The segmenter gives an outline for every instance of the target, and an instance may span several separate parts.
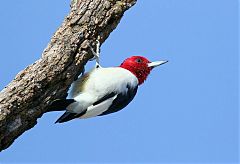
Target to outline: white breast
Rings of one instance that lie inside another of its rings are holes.
[[[114,68],[106,68],[94,69],[96,70],[92,72],[89,78],[89,79],[85,85],[84,90],[85,91],[89,92],[89,91],[105,93],[105,91],[109,91],[108,90],[120,92],[125,89],[126,85],[128,84],[132,86],[136,86],[138,83],[138,81],[136,77],[129,71],[125,69],[118,67]]]
[[[93,107],[92,104],[98,100],[103,97],[108,93],[110,93],[114,92],[119,93],[126,92],[127,90],[127,85],[134,87],[138,86],[138,79],[129,71],[120,67],[114,67],[112,68],[98,68],[92,71],[88,79],[85,83],[81,93],[80,93],[74,97],[73,98],[78,102],[73,106],[69,108],[68,109],[68,110],[75,113],[79,113],[86,109],[87,109],[86,115],[87,117],[89,117],[95,116],[100,114],[106,110],[111,105],[110,101],[102,104],[97,107],[97,106]],[[78,87],[73,84],[73,88]]]

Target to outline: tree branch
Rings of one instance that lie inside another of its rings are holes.
[[[128,9],[136,3],[136,0],[72,0],[70,13],[65,19],[59,29],[56,31],[47,47],[43,52],[42,57],[37,61],[20,72],[11,83],[6,86],[0,93],[0,151],[9,147],[17,137],[30,128],[37,124],[37,118],[41,117],[46,110],[51,101],[58,98],[62,98],[67,96],[67,92],[72,82],[78,77],[87,61],[92,58],[92,54],[89,48],[89,44],[93,45],[96,39],[99,38],[100,42],[102,43],[116,27],[124,13]]]

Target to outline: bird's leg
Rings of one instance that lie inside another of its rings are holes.
[[[100,59],[99,61],[100,55],[100,44],[99,40],[96,40],[97,44],[96,45],[96,53],[93,49],[91,45],[90,48],[90,49],[94,56],[93,60],[94,59],[96,59],[96,66],[94,67],[98,68],[101,67],[100,64]]]
[[[100,56],[100,44],[99,40],[95,41],[97,42],[96,47],[96,68],[101,67],[100,64],[100,58],[99,60]]]

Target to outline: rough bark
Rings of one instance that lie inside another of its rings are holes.
[[[102,43],[116,27],[125,11],[135,4],[136,0],[72,0],[70,13],[64,20],[62,24],[52,37],[47,47],[43,52],[42,57],[37,61],[20,72],[11,83],[6,86],[0,93],[0,151],[9,147],[17,137],[30,128],[37,124],[37,119],[45,113],[51,101],[58,98],[62,98],[67,96],[67,92],[72,82],[78,77],[87,61],[92,58],[92,54],[89,48],[89,45],[94,45],[95,40],[98,38]]]

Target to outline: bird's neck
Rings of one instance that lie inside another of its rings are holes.
[[[147,69],[149,70],[139,68],[137,69],[136,67],[129,65],[121,65],[120,67],[125,69],[129,71],[137,77],[139,83],[137,84],[139,85],[143,84],[150,72],[150,69]]]

